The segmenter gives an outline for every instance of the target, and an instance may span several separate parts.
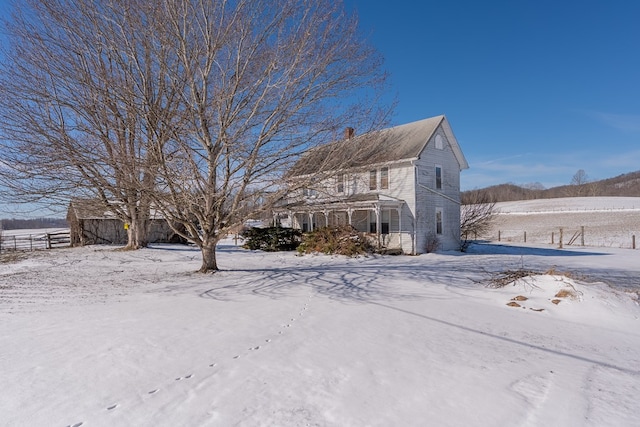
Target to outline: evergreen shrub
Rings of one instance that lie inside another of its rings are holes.
[[[241,235],[245,239],[244,248],[254,250],[261,250],[270,252],[277,251],[291,251],[296,249],[300,245],[302,232],[291,228],[277,227],[270,227],[262,228],[252,227],[242,232]]]

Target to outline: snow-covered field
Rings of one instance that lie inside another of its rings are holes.
[[[575,235],[574,245],[579,245],[583,242],[579,234],[584,226],[584,244],[588,246],[626,248],[631,248],[633,244],[633,236],[636,236],[636,248],[640,247],[640,197],[584,197],[576,198],[545,199],[511,202],[503,202],[496,204],[496,209],[499,213],[491,230],[485,237],[497,241],[500,231],[500,241],[524,242],[526,233],[526,241],[541,244],[551,244],[552,240],[557,246],[560,236],[560,228],[563,228],[563,243],[566,244]]]
[[[199,253],[192,247],[165,245],[128,253],[107,247],[89,247],[36,252],[16,263],[0,264],[0,425],[16,426],[496,426],[637,426],[640,412],[640,309],[639,302],[640,252],[616,248],[575,248],[558,250],[551,247],[475,245],[465,254],[454,252],[416,256],[349,258],[244,251],[227,242],[220,246],[218,259],[223,271],[211,276],[193,273],[200,266]],[[522,268],[571,273],[571,278],[557,274],[539,275],[497,290],[485,287],[491,272]],[[517,296],[527,297],[517,308],[505,305]]]

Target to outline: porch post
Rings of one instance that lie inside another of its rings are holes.
[[[398,214],[399,224],[399,228],[398,232],[399,236],[400,249],[401,251],[403,250],[402,243],[403,238],[402,237],[402,224],[401,207],[396,209]]]
[[[381,238],[380,240],[381,234],[381,229],[380,231],[381,225],[381,210],[380,206],[377,204],[375,205],[376,225],[376,233],[377,237],[378,247],[379,249],[381,246]]]
[[[325,223],[326,227],[329,227],[329,212],[328,210],[324,210],[325,219]]]
[[[309,218],[309,231],[314,231],[313,222],[314,213],[313,212],[309,212],[308,214]]]
[[[348,208],[347,210],[348,218],[348,223],[352,228],[352,215],[353,211],[352,208]]]

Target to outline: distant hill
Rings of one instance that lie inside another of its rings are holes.
[[[640,170],[610,178],[578,185],[566,185],[544,189],[533,186],[525,187],[512,184],[503,184],[462,192],[461,197],[463,204],[468,204],[480,200],[490,200],[498,202],[525,200],[545,199],[567,197],[588,197],[592,196],[607,197],[640,197]]]

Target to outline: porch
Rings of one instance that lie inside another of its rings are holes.
[[[358,231],[366,234],[379,249],[408,249],[403,247],[403,238],[402,209],[405,201],[375,194],[349,198],[338,201],[327,201],[308,204],[289,205],[288,207],[274,211],[274,221],[279,224],[282,214],[288,215],[291,222],[291,227],[305,232],[312,231],[318,228],[330,226],[350,225]]]

